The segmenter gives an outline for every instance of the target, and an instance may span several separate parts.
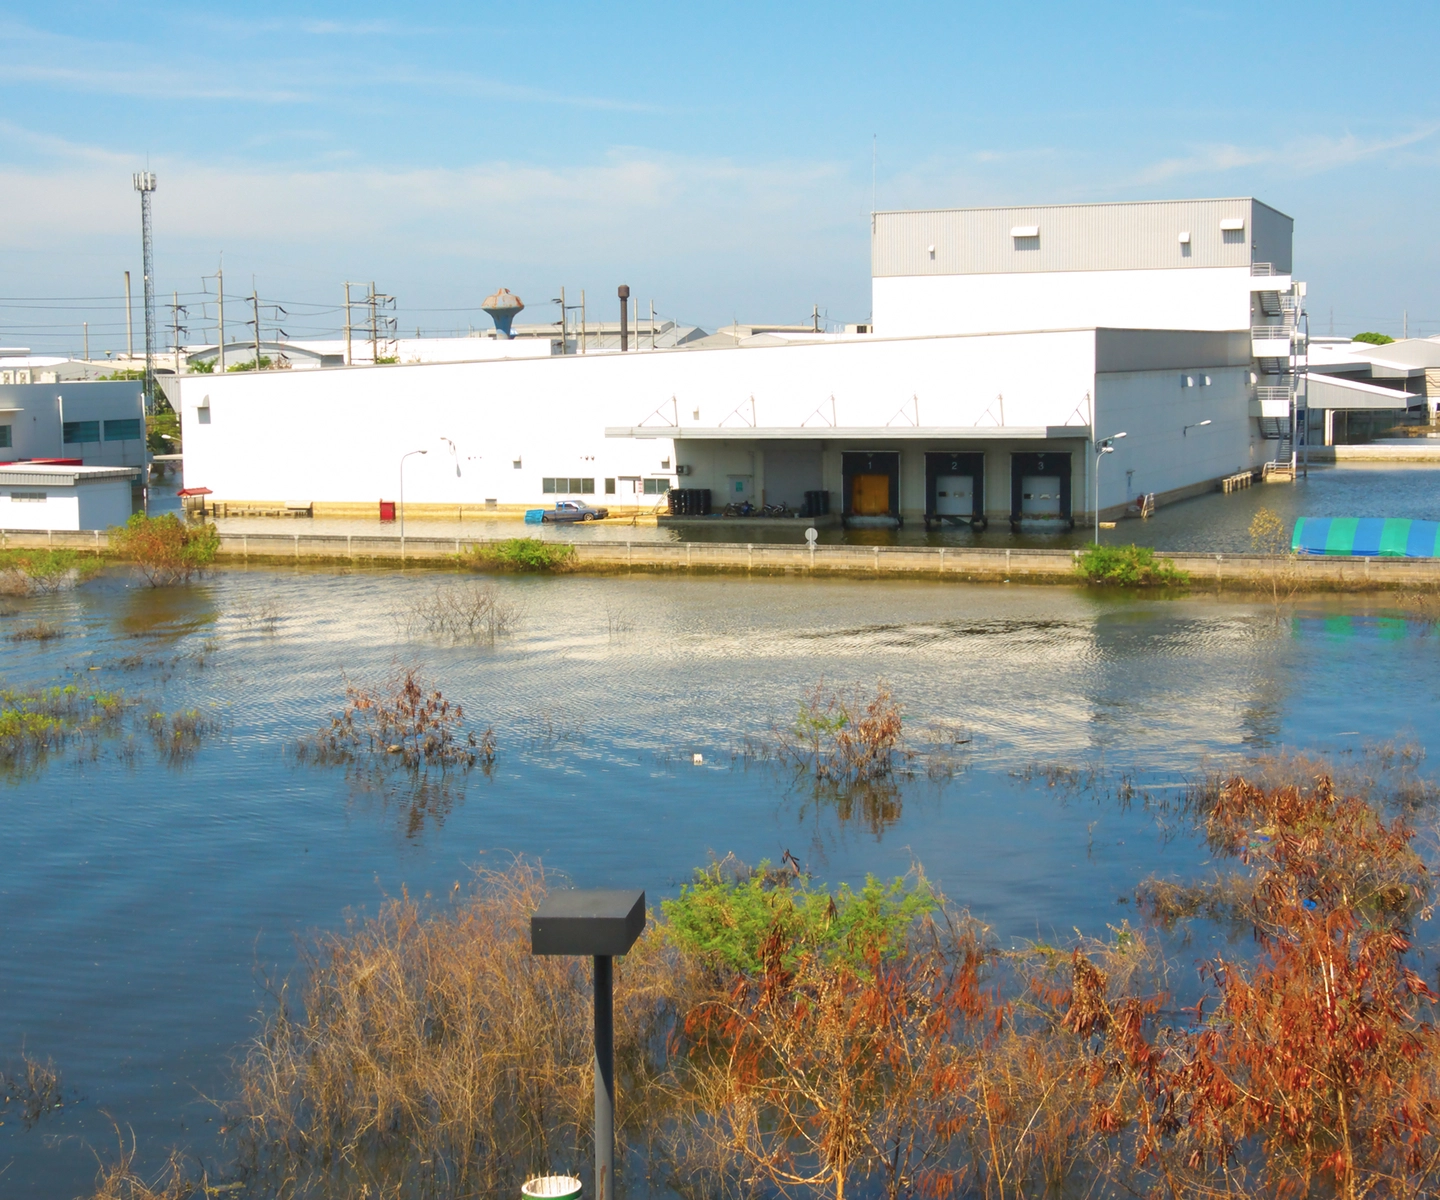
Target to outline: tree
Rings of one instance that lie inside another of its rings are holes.
[[[190,581],[212,563],[219,549],[219,534],[214,524],[186,525],[171,513],[152,518],[143,513],[135,513],[124,526],[113,527],[110,531],[110,547],[119,557],[132,561],[150,586],[161,586]]]
[[[1387,335],[1376,332],[1363,332],[1353,336],[1352,341],[1378,345],[1384,345],[1393,343],[1395,339]]]

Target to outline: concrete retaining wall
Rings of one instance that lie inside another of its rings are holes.
[[[923,578],[960,582],[1075,583],[1076,550],[830,545],[811,548],[797,544],[616,541],[578,543],[575,547],[575,569],[597,573],[639,571]],[[1166,556],[1197,585],[1292,591],[1361,590],[1440,587],[1440,559],[1356,558],[1317,557],[1276,559],[1255,555],[1173,553]],[[291,534],[283,533],[244,534],[221,534],[220,558],[230,562],[273,563],[300,562],[369,565],[454,565],[456,556],[485,541],[455,538]],[[106,552],[106,539],[101,533],[0,531],[0,548],[53,547]]]

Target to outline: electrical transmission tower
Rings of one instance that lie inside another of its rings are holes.
[[[142,256],[144,295],[145,337],[144,405],[147,414],[155,414],[155,383],[153,358],[156,332],[155,325],[153,252],[151,214],[151,197],[156,187],[156,177],[153,172],[146,171],[133,174],[134,189],[140,193],[142,222]]]

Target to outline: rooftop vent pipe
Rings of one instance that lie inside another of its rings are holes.
[[[616,291],[620,302],[620,348],[622,352],[628,350],[628,307],[627,303],[631,294],[628,285],[621,284]]]

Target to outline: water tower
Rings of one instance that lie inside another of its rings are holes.
[[[493,319],[498,336],[509,339],[514,337],[511,328],[514,319],[524,307],[522,300],[502,287],[483,301],[482,309]]]

